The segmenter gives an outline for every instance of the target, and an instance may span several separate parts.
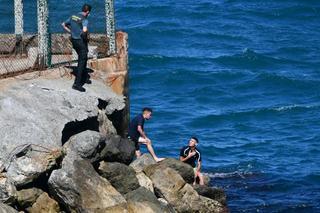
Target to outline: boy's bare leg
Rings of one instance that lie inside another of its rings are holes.
[[[158,158],[155,154],[153,147],[152,147],[151,143],[147,143],[146,146],[147,144],[147,148],[149,152],[152,156],[156,162],[159,162],[165,159],[166,158]]]
[[[202,174],[200,173],[202,172],[196,171],[195,170],[195,175],[193,185],[196,185],[196,180],[198,176],[199,178],[199,183],[200,185],[204,185],[204,179]]]
[[[200,185],[204,185],[204,180],[203,175],[199,172],[198,171],[199,183]]]
[[[156,162],[159,162],[165,159],[166,158],[158,158],[156,155],[152,146],[152,144],[150,140],[140,139],[139,138],[139,143],[145,144],[146,145],[149,152],[152,156]]]
[[[141,153],[140,150],[136,150],[135,153],[135,154],[137,158],[141,157]]]

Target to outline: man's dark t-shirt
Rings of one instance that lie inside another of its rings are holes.
[[[195,150],[196,154],[192,157],[185,161],[184,162],[192,166],[193,168],[196,167],[196,163],[197,161],[201,161],[201,154],[199,150],[195,148]],[[180,151],[180,156],[185,158],[185,156],[186,158],[191,151],[191,148],[188,146],[183,147]]]
[[[140,127],[141,125],[142,129],[144,128],[144,124],[145,120],[142,114],[141,114],[137,116],[130,122],[129,127],[128,133],[130,137],[132,140],[137,142],[140,136],[141,136],[137,129],[139,125]]]

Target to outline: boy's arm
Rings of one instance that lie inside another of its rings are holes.
[[[140,134],[142,138],[148,139],[147,138],[147,137],[144,131],[145,130],[143,130],[141,125],[138,125],[137,130]]]
[[[70,26],[69,28],[70,24],[70,18],[68,19],[64,22],[61,24],[65,31],[68,31],[66,32],[71,33]]]
[[[184,155],[183,150],[184,152],[183,148],[180,153],[180,161],[184,162],[185,161],[187,160],[196,154],[195,152],[189,152],[188,156],[184,157]]]
[[[200,172],[201,170],[201,164],[202,164],[200,160],[198,160],[197,168],[197,172]]]

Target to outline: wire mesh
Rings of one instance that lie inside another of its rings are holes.
[[[86,3],[92,5],[92,10],[88,19],[90,36],[88,58],[102,58],[108,56],[109,50],[109,41],[106,30],[106,0],[46,0],[48,11],[48,30],[46,43],[48,47],[48,55],[50,63],[43,67],[40,60],[41,47],[39,48],[38,18],[39,12],[37,8],[37,3],[44,0],[20,0],[23,6],[22,25],[22,34],[17,31],[17,25],[20,21],[17,21],[17,3],[15,6],[15,0],[0,0],[0,16],[3,17],[0,23],[0,77],[6,76],[16,73],[37,70],[41,70],[49,66],[61,66],[66,64],[70,64],[76,61],[77,55],[73,49],[70,39],[70,35],[63,30],[61,23],[71,16],[80,12],[83,4]]]

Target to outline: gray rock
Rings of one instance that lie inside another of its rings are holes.
[[[60,208],[58,203],[56,201],[49,197],[47,193],[42,193],[38,198],[34,204],[33,203],[32,207],[27,209],[29,213],[58,213],[60,212]]]
[[[190,165],[183,162],[179,160],[171,158],[168,158],[158,163],[160,167],[167,168],[165,167],[171,168],[178,172],[183,178],[187,183],[193,183],[194,179],[194,173],[193,169]]]
[[[137,173],[142,172],[144,168],[150,165],[156,164],[156,162],[150,154],[143,154],[142,156],[133,161],[130,165]]]
[[[52,150],[48,150],[41,147],[31,145],[25,149],[21,152],[17,153],[11,161],[6,168],[7,172],[7,177],[13,181],[16,186],[22,186],[32,182],[36,179],[42,174],[49,171],[51,169],[57,164],[57,159],[62,158],[62,153],[60,149]]]
[[[2,173],[0,173],[0,202],[6,203],[9,204],[13,204],[15,200],[16,194],[16,188],[11,180],[6,177],[6,174]]]
[[[17,211],[13,208],[7,205],[0,202],[0,213],[18,213],[18,211]]]
[[[82,132],[71,137],[68,142],[64,145],[65,153],[66,151],[67,155],[75,154],[79,156],[84,159],[88,159],[94,161],[95,161],[96,157],[98,153],[99,149],[100,146],[105,143],[102,139],[100,134],[99,132],[87,130],[87,131]]]
[[[226,195],[224,191],[222,189],[209,187],[204,185],[205,186],[197,185],[193,187],[198,193],[198,194],[203,196],[217,201],[224,205],[226,205]]]
[[[209,175],[205,174],[201,174],[203,175],[204,183],[204,185],[209,186],[210,184],[211,179]]]
[[[158,198],[158,202],[159,201],[161,206],[162,206],[163,209],[167,209],[171,211],[172,212],[176,212],[172,206],[170,205],[168,201],[163,198]]]
[[[136,189],[140,186],[134,170],[130,167],[126,165],[116,162],[110,163],[112,162],[101,162],[99,168],[99,174],[103,177],[107,179],[112,185],[118,191],[122,194],[125,194]]]
[[[97,120],[99,124],[99,130],[101,137],[105,139],[109,136],[112,135],[116,135],[117,133],[117,131],[114,126],[112,122],[108,119],[106,110],[104,109],[99,109],[98,112]]]
[[[128,205],[128,209],[130,213],[141,213],[139,212],[156,213],[160,212],[163,213],[174,212],[174,209],[173,211],[168,208],[164,206],[160,203],[155,195],[145,188],[141,187],[127,194],[126,197]]]
[[[71,158],[67,156],[63,159],[62,168],[58,170],[54,170],[51,175],[48,182],[51,195],[58,201],[64,205],[69,211],[82,212],[106,212],[113,208],[126,210],[126,201],[122,195],[105,179],[97,174],[90,162],[86,160],[79,160]]]
[[[5,86],[1,88],[0,103],[0,136],[1,140],[0,149],[0,161],[3,164],[9,164],[8,160],[12,152],[18,147],[28,144],[40,145],[46,148],[51,149],[61,147],[61,141],[66,142],[73,134],[93,128],[93,122],[98,130],[99,126],[97,119],[98,113],[97,106],[100,100],[107,103],[104,110],[107,114],[111,113],[115,110],[122,110],[125,106],[124,98],[113,93],[112,90],[101,82],[95,81],[90,85],[86,85],[87,91],[83,93],[71,89],[72,82],[66,78],[52,79],[46,79],[46,77],[29,80],[12,80]]]
[[[143,187],[144,187],[153,193],[154,193],[153,183],[152,182],[143,172],[140,172],[136,174],[136,176],[138,180],[140,186]]]
[[[19,207],[24,209],[32,206],[36,201],[40,195],[44,193],[41,189],[35,188],[31,188],[29,189],[25,189],[18,191],[17,190],[16,197],[17,203]]]
[[[190,184],[186,183],[179,173],[173,169],[168,167],[164,167],[158,164],[156,165],[151,165],[145,168],[144,171],[146,174],[152,181],[154,185],[155,191],[158,197],[162,197],[166,199],[173,207],[177,212],[225,212],[227,208],[217,201],[204,197],[200,196],[193,188]]]
[[[118,162],[122,163],[127,164],[127,165],[131,163],[135,155],[135,148],[134,144],[130,140],[119,137],[121,136],[115,135],[117,136],[112,136],[106,139],[106,144],[105,146],[100,153],[100,157],[99,158],[104,160],[108,162]]]

